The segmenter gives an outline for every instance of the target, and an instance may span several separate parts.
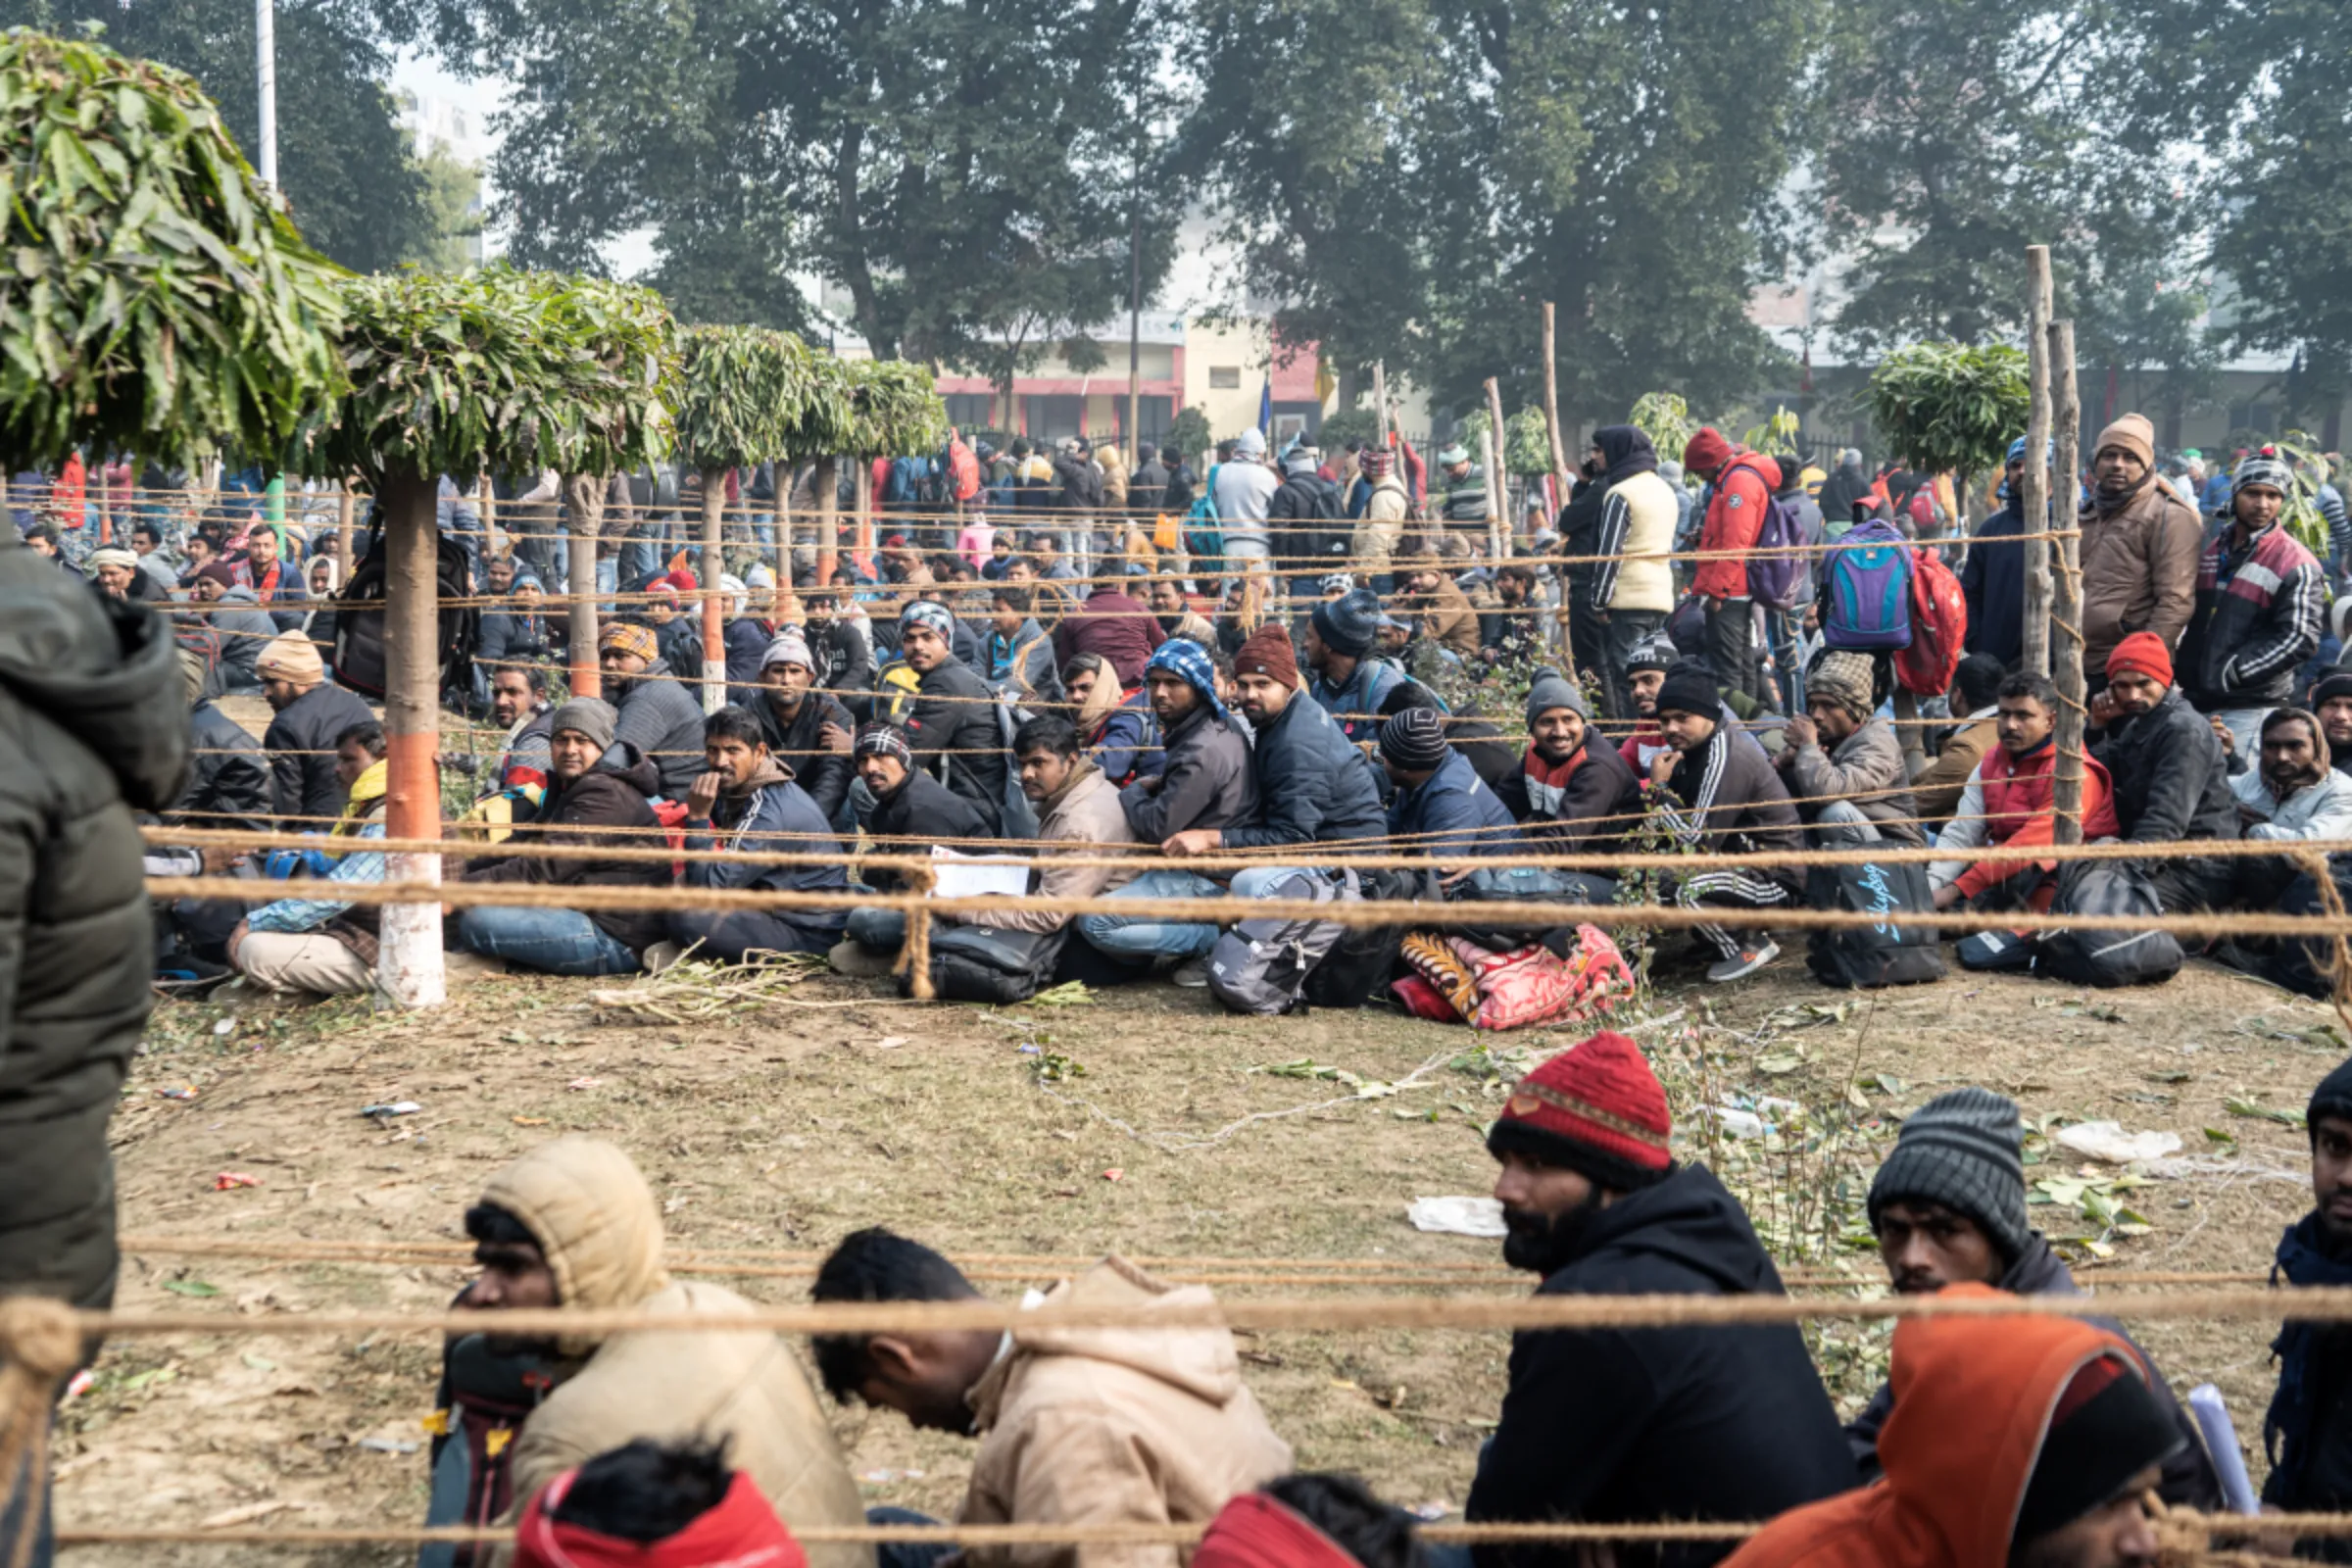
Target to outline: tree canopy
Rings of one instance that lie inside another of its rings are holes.
[[[1964,475],[1999,466],[2014,436],[2026,427],[2030,411],[2029,359],[2024,351],[2003,346],[1973,348],[1957,343],[1919,343],[1889,354],[1872,374],[1868,400],[1874,422],[1890,443],[1893,452],[1915,468],[1929,472],[1954,471]]]

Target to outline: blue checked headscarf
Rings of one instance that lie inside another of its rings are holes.
[[[1221,718],[1231,717],[1216,696],[1214,667],[1206,651],[1199,644],[1177,636],[1169,639],[1153,652],[1147,663],[1145,671],[1147,679],[1152,670],[1167,670],[1177,674],[1196,690],[1204,704]]]
[[[943,606],[934,602],[917,600],[906,605],[900,615],[902,632],[910,625],[921,625],[934,632],[952,647],[954,640],[954,620],[949,611]]]

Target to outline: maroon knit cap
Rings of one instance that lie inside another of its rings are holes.
[[[1637,1045],[1624,1035],[1605,1030],[1543,1062],[1511,1090],[1501,1116],[1489,1131],[1488,1147],[1496,1155],[1515,1151],[1576,1171],[1614,1191],[1634,1191],[1662,1179],[1673,1168],[1670,1151],[1671,1118],[1664,1091]]]
[[[1287,626],[1268,622],[1248,638],[1235,655],[1235,674],[1257,674],[1275,679],[1294,691],[1299,687],[1300,679],[1290,632]]]

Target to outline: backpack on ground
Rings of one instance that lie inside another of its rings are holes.
[[[1913,637],[1911,607],[1912,549],[1890,522],[1875,517],[1855,525],[1839,543],[1845,547],[1833,553],[1824,580],[1820,603],[1823,641],[1829,649],[1873,652],[1907,648]]]
[[[2275,983],[2303,996],[2325,1000],[2332,995],[2333,941],[2327,938],[2312,940],[2280,937],[2264,959],[2261,974]],[[2296,916],[2325,914],[2328,910],[2315,879],[2308,871],[2298,876],[2279,901],[2279,913]],[[2330,855],[2328,864],[2339,898],[2352,896],[2352,859]]]
[[[2086,925],[2046,933],[2036,948],[2034,970],[2074,984],[2112,987],[2160,983],[2171,979],[2181,967],[2184,955],[2177,939],[2168,931],[2100,928],[2088,923],[2100,916],[2159,914],[2163,911],[2153,884],[2138,868],[2126,861],[2076,860],[2063,865],[2051,912],[2082,916]]]
[[[1408,926],[1348,926],[1332,948],[1308,975],[1300,995],[1310,1006],[1357,1008],[1387,996]],[[1375,868],[1361,873],[1360,889],[1365,900],[1379,902],[1406,902],[1424,896],[1420,876],[1400,868]]]
[[[511,1481],[512,1448],[523,1425],[557,1381],[552,1371],[531,1352],[495,1354],[483,1335],[466,1335],[447,1346],[435,1415],[425,1424],[434,1434],[429,1455],[427,1523],[431,1526],[488,1528],[508,1513],[514,1500]],[[466,1568],[488,1555],[482,1544],[436,1542],[423,1545],[416,1559],[418,1568]]]
[[[1937,949],[1938,933],[1931,923],[1934,903],[1926,865],[1919,863],[1847,862],[1813,866],[1808,873],[1807,901],[1810,907],[1886,915],[1885,924],[1815,930],[1808,942],[1808,968],[1824,984],[1852,989],[1875,989],[1942,979],[1946,971]]]
[[[930,972],[936,997],[948,1001],[1004,1004],[1026,1001],[1051,982],[1069,933],[1066,926],[1047,934],[975,925],[935,925],[930,942]],[[911,995],[911,975],[900,977],[901,995]]]
[[[1794,609],[1810,576],[1808,558],[1799,552],[1805,542],[1803,526],[1794,509],[1766,484],[1764,506],[1753,550],[1744,566],[1749,597],[1762,606],[1785,612]],[[1748,469],[1761,481],[1763,474],[1751,465]]]
[[[1536,866],[1479,867],[1448,889],[1449,901],[1459,904],[1499,903],[1547,904],[1569,906],[1609,905],[1615,903],[1616,885],[1613,879],[1593,873]],[[1478,946],[1497,952],[1514,951],[1540,939],[1546,931],[1573,926],[1574,922],[1564,917],[1538,925],[1466,923],[1448,926],[1448,934],[1460,936]]]
[[[1933,549],[1914,550],[1911,582],[1911,641],[1893,657],[1893,672],[1898,688],[1920,696],[1937,696],[1947,693],[1962,657],[1968,621],[1967,601],[1957,576]]]
[[[1308,977],[1337,945],[1348,928],[1339,923],[1307,917],[1269,917],[1244,920],[1220,935],[1208,958],[1207,987],[1225,1006],[1238,1012],[1262,1015],[1284,1014],[1304,1007],[1303,988]],[[1307,867],[1288,872],[1261,892],[1266,899],[1310,900],[1319,905],[1360,901],[1360,886],[1353,871],[1343,872],[1338,879]]]
[[[385,637],[388,554],[382,543],[383,515],[380,508],[370,508],[366,555],[355,564],[349,580],[335,597],[336,632],[331,670],[336,683],[369,699],[382,700],[386,693],[388,663]],[[472,596],[470,562],[463,544],[444,533],[437,533],[438,655],[440,690],[470,689],[472,651],[476,643],[480,610],[464,602]]]

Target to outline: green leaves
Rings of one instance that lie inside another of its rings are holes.
[[[286,442],[317,396],[342,385],[331,338],[339,323],[338,270],[307,246],[281,204],[254,175],[194,80],[160,65],[126,59],[99,45],[16,29],[0,35],[0,115],[9,148],[0,277],[0,447],[11,466],[51,465],[76,444],[121,449],[166,463],[184,463],[213,448],[271,451]]]
[[[340,344],[351,376],[348,392],[307,424],[288,460],[291,469],[330,474],[355,469],[377,482],[387,474],[473,474],[485,467],[602,474],[632,468],[668,453],[673,437],[666,398],[678,369],[675,328],[662,298],[646,288],[496,267],[472,275],[407,273],[351,279],[343,292],[349,323]]]
[[[1981,472],[2000,465],[2010,442],[2025,429],[2029,416],[2028,360],[2023,350],[1997,345],[1974,349],[1955,343],[1922,343],[1892,351],[1872,375],[1866,400],[1873,419],[1896,452],[1922,472]]]
[[[832,372],[829,355],[821,362],[800,339],[788,333],[750,327],[690,327],[683,333],[674,413],[680,460],[694,469],[722,468],[801,454],[795,447],[805,433],[845,429],[850,416],[847,381]]]

